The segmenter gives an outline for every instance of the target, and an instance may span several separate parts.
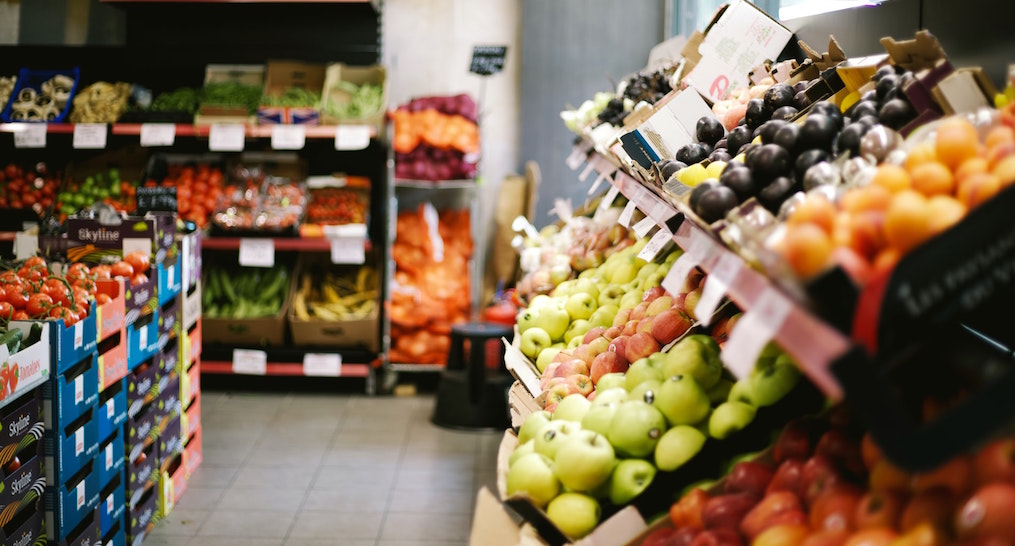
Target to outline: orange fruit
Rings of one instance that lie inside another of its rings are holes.
[[[931,217],[931,212],[926,199],[923,195],[913,190],[904,190],[895,195],[886,213],[884,225],[885,235],[888,244],[904,254],[933,235]]]
[[[994,166],[992,173],[997,176],[1002,187],[1007,187],[1013,183],[1015,183],[1015,155],[1011,155],[1003,159]]]
[[[955,181],[951,171],[944,165],[936,161],[931,161],[918,165],[909,171],[912,176],[912,184],[914,189],[926,196],[937,195],[949,195],[953,194],[955,187]]]
[[[936,150],[933,142],[928,141],[915,145],[910,151],[906,158],[904,165],[906,169],[911,171],[916,166],[923,163],[931,161],[937,161]]]
[[[982,157],[973,157],[964,161],[956,170],[954,176],[956,183],[960,182],[972,174],[988,172],[989,166],[987,159]]]
[[[984,141],[985,146],[989,149],[992,149],[1003,143],[1015,143],[1015,131],[1010,127],[1004,125],[1000,125],[990,129]]]
[[[829,263],[833,248],[832,242],[827,232],[819,226],[808,223],[788,226],[783,244],[783,252],[787,261],[797,275],[804,279],[809,278],[825,269]]]
[[[910,175],[904,168],[897,165],[885,163],[877,167],[876,171],[872,180],[871,184],[883,187],[894,193],[911,188],[912,186],[912,180]]]
[[[973,208],[988,200],[1000,191],[1001,185],[1000,178],[996,175],[992,173],[974,173],[962,180],[958,185],[957,198],[968,208]]]
[[[853,213],[857,213],[862,211],[875,210],[881,211],[886,210],[891,201],[892,192],[880,185],[869,185],[863,187],[855,188],[848,191],[842,195],[839,205],[844,210]]]
[[[886,247],[879,252],[872,262],[875,274],[880,274],[893,269],[901,257],[898,249],[890,247]]]
[[[788,219],[788,223],[792,225],[806,223],[810,223],[822,228],[827,233],[831,233],[835,216],[837,211],[835,207],[828,199],[821,195],[817,194],[810,194],[794,209],[792,214]]]
[[[952,117],[944,120],[939,126],[936,133],[935,148],[937,158],[954,171],[963,161],[977,155],[979,144],[977,131],[973,125],[962,117]]]
[[[967,209],[965,205],[954,197],[943,195],[934,195],[928,201],[928,206],[931,211],[931,230],[935,233],[939,233],[949,228],[953,225],[957,223],[965,216]]]

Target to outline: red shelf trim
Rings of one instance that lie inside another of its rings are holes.
[[[268,362],[265,375],[272,376],[303,376],[303,364],[298,362],[286,363],[280,363]],[[201,373],[233,375],[232,362],[228,361],[201,361]],[[364,378],[369,376],[371,364],[342,363],[340,377],[347,377]]]

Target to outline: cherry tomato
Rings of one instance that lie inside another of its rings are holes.
[[[33,282],[41,281],[47,277],[48,273],[44,267],[37,266],[33,267],[24,266],[18,270],[18,276],[25,280]]]
[[[0,273],[0,284],[4,285],[13,284],[20,284],[22,280],[18,277],[16,272],[11,270],[7,270]]]
[[[149,277],[143,273],[137,273],[132,276],[130,280],[131,286],[135,286],[147,283],[149,281]]]
[[[63,280],[51,277],[44,281],[41,293],[49,295],[56,304],[65,305],[69,305],[71,301],[71,290]]]
[[[97,279],[111,279],[111,266],[104,264],[94,266],[91,270],[91,274]]]
[[[78,318],[74,312],[66,308],[57,306],[59,307],[52,307],[48,312],[48,317],[56,319],[63,319],[66,327],[68,327],[74,324],[78,321]]]
[[[15,312],[14,308],[11,304],[6,301],[0,301],[0,319],[5,320],[11,320]]]
[[[124,256],[123,262],[124,261],[131,265],[135,273],[146,272],[150,269],[150,256],[146,253],[142,251],[133,251]]]
[[[79,303],[83,305],[87,306],[90,298],[89,292],[83,288],[79,287],[72,287],[72,297],[75,304]]]
[[[33,268],[39,266],[45,268],[47,264],[44,258],[38,256],[34,256],[27,259],[24,264],[26,267]]]
[[[23,321],[30,320],[31,318],[26,311],[22,310],[16,310],[12,316],[12,320],[19,321]]]
[[[66,274],[66,278],[69,280],[86,279],[91,275],[88,266],[85,264],[80,262],[76,262],[69,267]]]
[[[108,294],[102,293],[97,293],[96,296],[96,303],[100,306],[110,302],[112,299]]]
[[[50,312],[51,309],[54,309],[54,301],[48,294],[42,293],[31,295],[26,305],[25,309],[28,314],[34,317],[40,317]]]
[[[21,285],[9,285],[5,291],[5,300],[13,306],[17,310],[24,310],[27,305],[29,298],[28,291]]]
[[[122,260],[112,264],[110,272],[113,277],[125,277],[129,278],[133,276],[135,272],[134,268],[128,263]]]

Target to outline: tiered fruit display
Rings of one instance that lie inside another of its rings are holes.
[[[0,173],[0,208],[31,208],[38,214],[44,213],[53,205],[62,182],[61,173],[52,171],[45,163],[40,163],[30,166],[23,166],[13,163],[8,163]]]
[[[395,176],[399,178],[431,181],[465,179],[476,177],[476,156],[480,150],[476,103],[466,94],[448,97],[426,97],[415,99],[390,113],[394,126],[393,147],[396,153]]]
[[[867,545],[914,546],[1009,544],[1015,539],[1015,526],[1010,517],[1010,507],[1015,498],[1014,439],[993,440],[971,455],[962,455],[932,471],[908,474],[883,457],[875,444],[852,423],[842,408],[836,408],[824,419],[810,419],[791,422],[762,457],[737,463],[719,485],[691,488],[670,508],[668,521],[643,540],[642,545],[703,545],[707,544],[772,546]]]
[[[104,203],[111,206],[118,211],[130,214],[136,209],[136,182],[121,179],[120,169],[110,168],[106,173],[99,172],[69,181],[57,197],[57,210],[61,216],[69,216],[82,209],[90,207],[98,203]]]

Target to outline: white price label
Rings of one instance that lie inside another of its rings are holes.
[[[578,178],[580,182],[585,182],[591,174],[595,169],[595,165],[593,162],[589,162],[582,171],[579,175]]]
[[[83,394],[83,382],[84,376],[79,374],[74,380],[74,403],[78,404],[82,403],[84,399]]]
[[[75,440],[74,444],[75,446],[74,451],[76,456],[81,455],[84,451],[84,430],[83,426],[74,431]]]
[[[265,351],[241,349],[233,349],[232,369],[234,373],[257,375],[265,375],[267,368],[267,354]]]
[[[76,149],[104,149],[106,146],[107,132],[107,125],[103,123],[83,123],[74,125],[72,147]]]
[[[167,286],[171,287],[175,285],[176,268],[176,264],[172,264],[166,268],[167,282]]]
[[[752,371],[759,355],[766,344],[772,340],[785,322],[792,308],[792,303],[773,289],[766,289],[736,323],[721,355],[723,361],[733,374],[739,378],[747,377]]]
[[[148,330],[151,324],[143,326],[138,329],[139,343],[139,349],[143,350],[147,349],[148,345]]]
[[[152,250],[152,240],[148,238],[136,237],[127,237],[122,240],[122,252],[125,255],[135,252],[140,252],[146,255],[150,258]]]
[[[556,214],[559,219],[566,222],[571,220],[573,217],[573,209],[570,200],[558,199],[554,199],[554,205],[550,213]]]
[[[629,201],[621,213],[618,218],[618,224],[619,224],[626,228],[630,227],[630,223],[632,219],[634,212],[637,209],[633,201]]]
[[[634,230],[636,234],[640,239],[646,236],[656,224],[655,220],[649,216],[647,216],[634,225]]]
[[[105,469],[108,470],[113,467],[113,442],[107,445],[104,451],[105,459]]]
[[[339,237],[331,240],[331,261],[335,264],[363,264],[365,261],[365,242],[363,238],[359,237]]]
[[[16,232],[14,246],[15,254],[17,260],[24,260],[37,254],[39,248],[38,241],[38,234],[31,234],[24,232]]]
[[[691,226],[690,222],[686,222],[681,226],[687,225],[689,230],[687,244],[685,251],[700,259],[706,254],[712,242],[709,236],[695,226]]]
[[[14,133],[14,142],[15,148],[45,148],[47,136],[47,124],[43,123],[20,123],[14,128],[18,129]]]
[[[619,188],[616,186],[611,186],[607,193],[602,198],[594,214],[594,219],[597,220],[601,219],[606,212],[612,205],[619,193]]]
[[[666,276],[660,285],[671,295],[676,295],[683,293],[683,289],[689,274],[699,263],[696,257],[686,251],[675,260]]]
[[[106,498],[106,512],[110,514],[112,514],[114,510],[114,497],[112,494]]]
[[[588,191],[587,195],[593,195],[598,189],[601,185],[604,180],[610,180],[610,173],[606,171],[601,171],[590,187]]]
[[[76,504],[78,511],[84,506],[85,502],[85,481],[80,481],[76,487]]]
[[[73,327],[73,343],[74,349],[80,349],[83,344],[83,322],[76,322]]]
[[[173,146],[175,142],[176,130],[175,124],[167,123],[143,123],[140,129],[140,146],[146,147]]]
[[[572,171],[576,170],[585,162],[588,155],[588,148],[580,145],[574,147],[570,155],[566,159],[565,163]]]
[[[654,206],[651,213],[651,216],[661,223],[665,222],[677,214],[666,202],[658,201]]]
[[[115,399],[110,398],[105,404],[106,410],[106,414],[108,419],[114,419],[115,411]]]
[[[672,240],[672,235],[666,227],[661,227],[643,248],[639,253],[638,257],[651,263],[657,257],[661,250],[667,246]]]
[[[341,125],[336,128],[335,145],[335,150],[362,150],[369,146],[371,134],[371,127],[364,125]]]
[[[275,247],[272,239],[244,238],[240,240],[239,253],[239,263],[242,266],[257,267],[274,267],[275,263]]]
[[[234,152],[243,151],[246,130],[244,124],[233,123],[228,124],[212,124],[209,130],[209,151],[215,151]]]
[[[710,325],[715,311],[728,289],[734,282],[742,267],[742,261],[734,255],[728,252],[722,252],[718,261],[706,279],[703,291],[695,310],[700,321],[706,326]]]
[[[341,375],[341,366],[342,360],[340,354],[318,353],[308,353],[304,355],[303,364],[303,372],[305,376],[322,376],[337,377]]]
[[[276,150],[300,150],[305,147],[306,137],[306,129],[305,125],[296,124],[298,125],[277,124],[272,126],[271,141],[271,147]]]

